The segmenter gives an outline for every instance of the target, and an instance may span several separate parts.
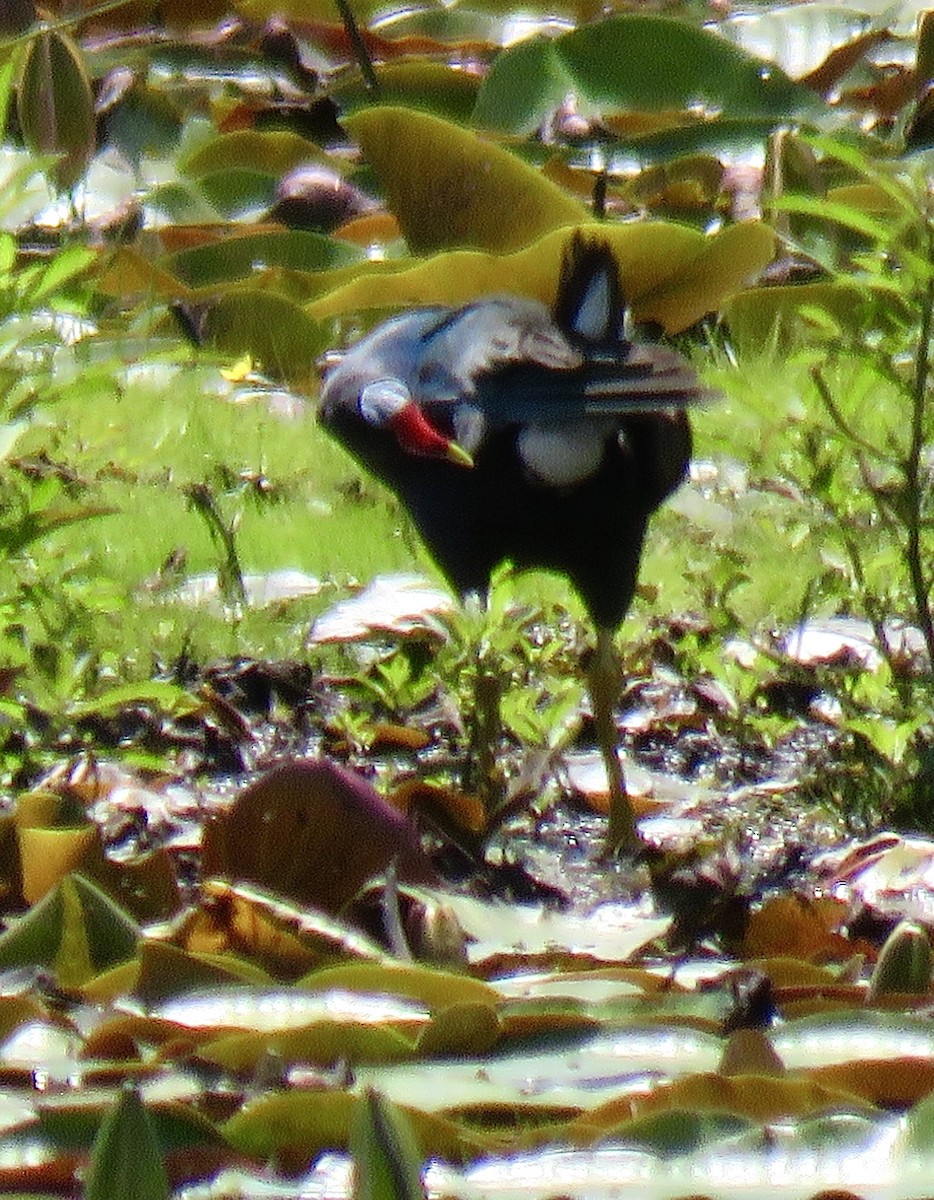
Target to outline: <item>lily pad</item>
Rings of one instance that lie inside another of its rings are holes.
[[[581,204],[516,155],[462,127],[426,113],[390,105],[360,111],[345,122],[380,181],[389,208],[395,215],[412,251],[420,254],[460,245],[504,253],[512,251],[556,227],[584,219],[587,212]]]

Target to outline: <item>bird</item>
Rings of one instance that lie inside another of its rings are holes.
[[[553,305],[510,293],[483,297],[459,307],[429,306],[404,311],[384,321],[338,356],[322,377],[319,421],[360,463],[397,494],[442,573],[459,593],[486,592],[494,569],[507,560],[518,569],[545,568],[565,576],[580,597],[596,629],[596,647],[588,674],[597,737],[607,766],[610,797],[609,844],[615,849],[637,846],[638,836],[618,757],[618,733],[612,711],[622,681],[612,640],[632,602],[649,517],[686,477],[693,448],[688,410],[710,397],[688,360],[668,346],[630,338],[620,269],[608,240],[577,231],[565,244]]]

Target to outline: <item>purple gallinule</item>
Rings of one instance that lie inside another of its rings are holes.
[[[632,600],[648,518],[685,477],[692,445],[687,409],[706,394],[689,362],[668,347],[630,340],[625,331],[624,297],[616,258],[604,239],[576,234],[570,241],[563,260],[554,307],[512,295],[492,296],[458,308],[428,307],[402,313],[384,322],[348,349],[325,374],[319,411],[323,425],[403,502],[438,566],[460,593],[486,589],[495,566],[508,559],[519,568],[541,567],[564,574],[576,588],[597,628],[597,647],[588,672],[597,734],[610,777],[610,845],[634,844],[636,831],[617,755],[618,732],[611,712],[620,684],[612,639]]]

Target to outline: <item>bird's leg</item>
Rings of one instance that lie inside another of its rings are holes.
[[[609,856],[620,851],[633,850],[638,844],[638,836],[634,814],[626,792],[623,772],[618,753],[618,730],[613,713],[613,706],[619,694],[621,683],[621,666],[613,644],[613,630],[598,625],[596,649],[588,667],[588,681],[598,744],[605,763],[609,789],[609,816],[606,851]]]

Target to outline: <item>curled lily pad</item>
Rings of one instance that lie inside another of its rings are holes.
[[[204,853],[206,870],[247,879],[333,913],[342,908],[369,878],[381,872],[395,859],[401,878],[414,882],[433,882],[437,876],[421,848],[414,827],[394,809],[358,774],[326,760],[297,760],[283,763],[245,788],[229,812],[215,821],[206,831]]]
[[[678,223],[651,221],[626,225],[583,224],[576,227],[584,233],[592,233],[610,244],[620,265],[624,288],[637,320],[654,321],[671,333],[681,331],[723,304],[726,298],[755,279],[772,258],[775,234],[761,222],[730,226],[711,238]],[[482,295],[510,292],[552,303],[564,249],[574,230],[568,227],[550,232],[526,248],[504,256],[476,250],[455,250],[412,264],[368,264],[330,276],[333,288],[306,306],[306,311],[314,320],[362,310],[435,303],[460,305]]]
[[[508,151],[455,124],[423,112],[390,106],[362,110],[345,122],[378,177],[390,207],[414,253],[425,253],[455,246],[469,246],[503,253],[512,251],[556,227],[584,219],[586,209],[530,165]]]

